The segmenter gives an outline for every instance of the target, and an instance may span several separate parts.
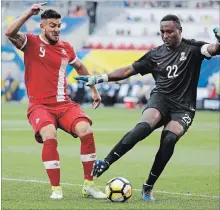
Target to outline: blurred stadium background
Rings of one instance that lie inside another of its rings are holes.
[[[78,55],[88,68],[91,74],[106,73],[123,66],[130,64],[140,57],[148,50],[158,45],[162,44],[159,28],[159,22],[164,15],[171,13],[178,15],[182,22],[183,30],[183,36],[186,38],[193,38],[210,42],[215,42],[215,38],[212,31],[214,27],[219,26],[219,1],[157,1],[153,0],[137,1],[100,1],[96,2],[92,1],[55,1],[49,0],[46,8],[55,8],[63,15],[62,38],[69,41],[74,47]],[[5,28],[17,17],[24,11],[34,3],[34,1],[2,1],[2,85],[1,89],[2,101],[27,101],[23,79],[24,71],[23,58],[23,53],[14,48],[4,35]],[[100,85],[98,87],[102,95],[104,105],[113,105],[117,103],[125,103],[125,105],[134,107],[133,102],[140,105],[145,104],[154,85],[154,81],[150,74],[143,77],[137,76],[125,81]],[[218,109],[219,105],[218,101],[220,92],[219,82],[220,62],[220,57],[216,57],[208,61],[203,62],[199,83],[198,92],[198,102],[197,104],[199,109]],[[69,65],[67,72],[69,84],[68,88],[71,98],[80,103],[86,103],[91,101],[91,97],[87,88],[82,83],[76,83],[73,78],[75,71]],[[33,16],[22,28],[22,32],[27,32],[40,33],[39,22],[39,16]]]
[[[148,140],[141,143],[121,161],[114,165],[97,183],[103,186],[112,176],[123,176],[131,180],[135,189],[133,197],[128,204],[120,205],[114,205],[104,202],[89,200],[89,204],[81,199],[80,188],[82,173],[78,151],[80,145],[69,136],[62,132],[58,132],[59,140],[59,149],[62,160],[62,182],[65,182],[65,200],[55,204],[47,199],[49,190],[39,183],[44,183],[47,178],[40,160],[41,146],[35,143],[33,139],[33,132],[26,119],[27,97],[23,79],[24,73],[23,54],[14,47],[6,38],[4,34],[5,29],[13,20],[34,3],[43,1],[17,1],[3,0],[2,5],[2,37],[1,56],[2,66],[1,77],[2,125],[2,209],[129,209],[219,209],[219,150],[220,66],[220,56],[215,57],[208,61],[203,62],[199,81],[197,101],[197,109],[202,110],[197,113],[194,124],[178,146],[176,150],[175,157],[168,166],[158,183],[155,190],[160,198],[159,203],[145,205],[141,203],[139,190],[149,170],[158,147],[160,137],[158,132],[153,133]],[[143,55],[146,51],[161,44],[159,25],[160,19],[165,15],[171,13],[178,15],[182,22],[184,37],[211,42],[216,42],[212,29],[220,25],[220,1],[165,1],[149,0],[137,1],[133,0],[115,1],[58,1],[48,0],[47,8],[57,9],[63,15],[63,21],[61,37],[71,43],[74,47],[78,56],[84,63],[92,74],[106,73],[133,62]],[[151,75],[142,76],[134,76],[127,80],[115,83],[97,85],[102,97],[103,107],[94,111],[90,107],[91,97],[89,89],[83,83],[77,82],[72,78],[77,74],[69,65],[67,71],[69,85],[68,89],[70,97],[74,100],[83,105],[89,115],[93,118],[98,157],[102,159],[124,133],[130,129],[140,119],[141,109],[146,103],[150,92],[154,86],[154,81]],[[34,16],[20,29],[24,32],[40,33],[39,16]],[[71,138],[71,142],[65,141]]]

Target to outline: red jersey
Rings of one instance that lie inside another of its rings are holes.
[[[30,104],[31,103],[44,103],[42,104],[61,102],[70,100],[68,96],[66,88],[67,88],[66,69],[67,65],[75,62],[76,58],[76,54],[71,46],[68,42],[60,41],[53,45],[48,43],[39,35],[30,34],[26,34],[26,39],[24,44],[21,48],[25,47],[24,50],[25,77],[25,83]]]

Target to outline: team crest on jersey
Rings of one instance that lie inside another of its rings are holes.
[[[181,61],[183,61],[187,59],[186,54],[185,56],[186,53],[185,52],[181,52],[180,62]]]
[[[37,118],[36,120],[36,124],[38,124],[40,122],[40,118]]]
[[[63,49],[61,50],[62,54],[66,55],[66,53],[67,53],[65,49]]]

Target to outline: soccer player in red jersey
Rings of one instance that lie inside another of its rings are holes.
[[[37,35],[28,33],[23,33],[19,31],[22,25],[33,15],[38,15],[40,11],[45,3],[33,4],[25,13],[8,26],[5,34],[8,38],[16,47],[24,52],[25,74],[25,83],[29,100],[29,104],[27,114],[28,119],[33,128],[35,133],[35,137],[38,142],[43,144],[42,155],[42,160],[47,172],[52,188],[52,194],[49,198],[56,199],[63,199],[62,189],[60,185],[60,160],[57,148],[57,137],[56,135],[58,127],[75,137],[79,137],[81,141],[81,148],[80,155],[84,171],[84,183],[82,191],[84,196],[91,196],[95,198],[106,198],[106,195],[96,188],[91,173],[93,164],[96,159],[96,152],[93,134],[91,127],[92,120],[83,112],[78,104],[71,101],[67,94],[66,68],[68,64],[72,65],[76,70],[79,75],[88,75],[89,73],[87,69],[77,57],[75,52],[69,43],[60,40],[61,16],[58,12],[50,9],[44,11],[41,15],[41,23],[40,21],[41,34]],[[91,89],[94,102],[94,108],[98,107],[101,101],[100,96],[94,85]]]

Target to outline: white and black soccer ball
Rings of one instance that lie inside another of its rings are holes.
[[[105,191],[107,198],[113,202],[123,202],[129,199],[132,195],[132,187],[129,181],[126,179],[122,177],[117,177],[108,181],[105,188]]]

